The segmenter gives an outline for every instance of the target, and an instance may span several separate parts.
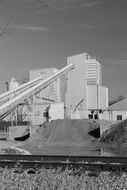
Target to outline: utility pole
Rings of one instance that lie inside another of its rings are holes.
[[[99,85],[97,83],[97,117],[99,120]]]

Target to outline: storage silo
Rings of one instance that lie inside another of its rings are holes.
[[[18,86],[19,88],[19,83],[17,82],[15,78],[11,78],[11,80],[6,82],[7,87],[7,91],[13,90],[17,88]]]
[[[66,102],[66,111],[68,115],[68,116],[70,119],[72,114],[73,116],[76,110],[79,110],[80,118],[86,118],[87,116],[87,88],[86,71],[86,53],[81,53],[83,54],[79,54],[72,56],[68,57],[67,60],[67,64],[73,64],[75,68],[68,73],[67,85]]]

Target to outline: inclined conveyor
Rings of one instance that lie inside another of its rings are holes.
[[[18,94],[33,86],[39,82],[42,81],[42,77],[40,77],[36,79],[28,82],[24,84],[13,90],[8,91],[0,95],[0,102],[4,101],[5,100],[14,97],[12,96],[16,96],[16,94]]]
[[[40,77],[32,81],[30,81],[20,86],[14,90],[4,93],[0,95],[0,102],[1,102],[5,100],[7,101],[1,105],[0,108],[0,116],[6,115],[6,112],[10,112],[8,111],[14,109],[17,105],[21,103],[25,100],[26,100],[37,93],[38,92],[39,92],[45,88],[57,79],[59,78],[66,73],[74,68],[73,64],[70,64],[68,65],[55,73],[55,74],[51,76],[46,79],[43,80],[42,77]]]

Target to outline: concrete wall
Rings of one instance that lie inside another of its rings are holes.
[[[91,85],[89,86],[88,87],[88,109],[90,110],[94,109],[98,109],[99,104],[98,106],[97,95],[97,85]]]
[[[93,85],[89,85],[88,88],[88,108],[89,110],[104,109],[108,106],[108,88],[107,88],[103,86]]]
[[[127,110],[122,110],[124,111],[118,110],[117,111],[113,110],[115,111],[104,111],[103,115],[103,119],[111,121],[117,121],[117,115],[122,115],[122,120],[123,120],[127,119]]]
[[[47,112],[49,105],[50,104],[35,104],[33,110],[31,117],[31,121],[32,125],[40,125],[46,121],[47,119],[46,114],[47,116]]]
[[[64,103],[63,102],[61,103],[56,103],[50,104],[49,111],[49,121],[55,120],[58,119],[64,119]]]
[[[14,138],[21,137],[22,137],[27,134],[30,133],[29,126],[13,126],[9,127],[9,137],[8,135],[9,140],[14,140]]]
[[[74,111],[70,114],[70,118],[73,119],[81,119],[81,115],[79,111],[80,110],[76,110]]]
[[[67,86],[66,103],[66,108],[71,111],[75,109],[75,108],[79,103],[82,99],[83,100],[78,109],[82,111],[82,112],[87,109],[87,99],[86,101],[87,96],[87,92],[86,77],[86,61],[85,63],[86,58],[86,54],[85,53],[81,53],[83,54],[80,54],[68,57],[67,60],[67,64],[71,64],[71,63],[76,67],[68,73],[68,82]],[[86,117],[86,115],[83,116]]]
[[[104,108],[108,107],[108,88],[103,86],[99,86],[99,108],[102,109],[106,109]]]
[[[107,111],[104,111],[103,114],[103,119],[106,120],[110,121],[111,120],[110,115],[111,114]]]

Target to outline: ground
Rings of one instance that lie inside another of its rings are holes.
[[[115,148],[117,147],[110,146],[110,144],[106,144],[102,142],[100,142],[100,139],[95,138],[89,135],[89,131],[99,126],[99,124],[98,126],[99,121],[95,122],[96,121],[86,120],[70,120],[72,121],[64,120],[58,120],[53,122],[49,125],[46,124],[40,127],[35,125],[32,129],[32,134],[30,138],[23,142],[24,141],[21,142],[13,140],[1,140],[0,143],[0,150],[11,148],[11,149],[15,149],[24,153],[25,154],[31,154],[52,155],[71,155],[98,156],[102,155],[103,156],[122,156],[127,156],[126,152],[126,148],[127,146],[125,142],[122,146]]]

